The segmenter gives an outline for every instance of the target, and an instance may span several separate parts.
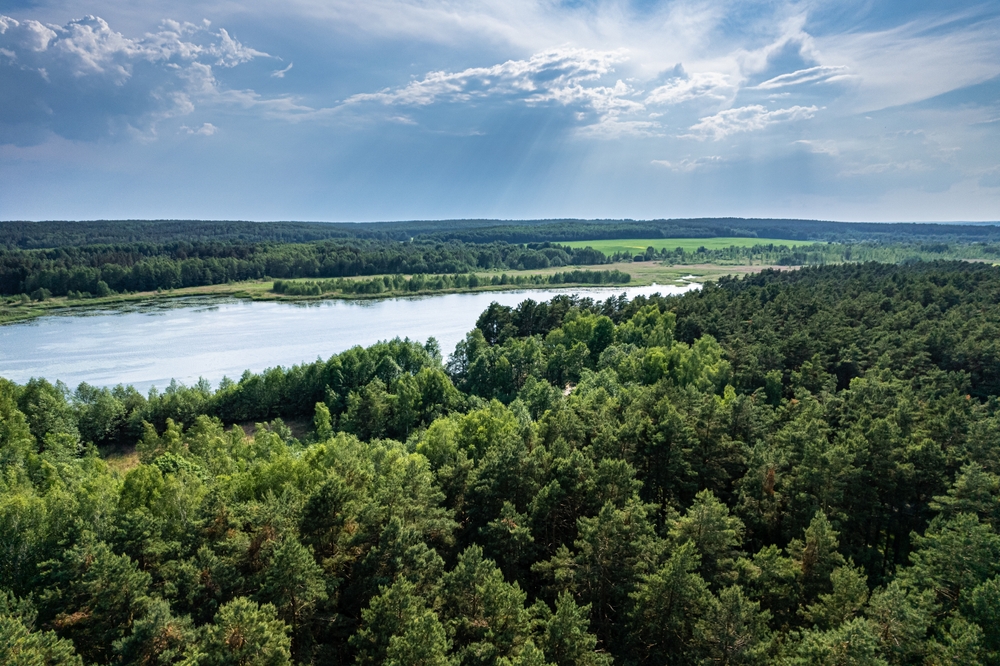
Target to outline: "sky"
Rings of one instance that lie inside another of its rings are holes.
[[[732,1],[728,0],[267,0],[250,3],[231,0],[0,0],[0,219],[218,219],[356,221],[471,218],[664,218],[718,216],[806,218],[854,221],[983,221],[1000,219],[1000,2],[897,0]]]

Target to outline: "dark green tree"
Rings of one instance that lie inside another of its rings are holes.
[[[696,624],[708,614],[713,604],[713,598],[706,583],[697,572],[700,564],[700,557],[693,543],[687,542],[675,549],[662,567],[643,577],[632,596],[632,609],[629,620],[633,648],[638,664],[696,664],[696,652],[694,644],[694,635]]]
[[[471,546],[460,554],[455,568],[443,576],[436,604],[449,637],[453,643],[456,655],[465,664],[496,664],[499,658],[516,656],[530,635],[530,617],[525,605],[526,595],[518,585],[505,582],[502,574],[493,561],[485,559],[479,546]]]
[[[609,666],[612,662],[611,656],[597,649],[597,637],[588,632],[590,607],[577,605],[570,593],[563,591],[556,599],[554,613],[545,608],[544,631],[539,642],[548,660],[558,666]]]
[[[263,574],[259,591],[257,595],[261,600],[272,604],[277,608],[279,615],[291,628],[292,653],[298,660],[304,660],[308,643],[308,629],[306,625],[318,602],[326,599],[327,593],[322,569],[315,561],[312,553],[295,538],[288,536],[274,549],[269,563]]]
[[[760,604],[747,598],[740,587],[736,585],[721,590],[717,599],[710,603],[704,616],[695,626],[693,645],[703,656],[703,663],[728,666],[770,663],[772,656],[769,652],[772,637],[768,624],[771,617],[769,612],[760,610]]]

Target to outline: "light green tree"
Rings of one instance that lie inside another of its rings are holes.
[[[832,593],[820,593],[816,602],[803,609],[802,614],[807,621],[822,628],[832,628],[853,617],[862,607],[868,599],[869,594],[866,577],[861,570],[850,565],[835,568],[831,575]]]
[[[609,666],[612,661],[609,655],[596,651],[597,637],[588,632],[590,605],[578,606],[570,593],[564,591],[557,597],[554,612],[546,613],[544,629],[540,643],[548,660],[559,666]]]
[[[730,515],[729,509],[717,499],[711,491],[703,490],[696,495],[694,502],[684,515],[675,522],[670,533],[672,538],[678,543],[692,542],[702,558],[698,573],[714,587],[720,587],[727,581],[736,580],[735,563],[742,542],[744,527],[741,519]]]
[[[417,593],[415,585],[406,579],[400,579],[391,585],[383,588],[379,594],[371,599],[369,606],[363,610],[361,627],[350,639],[350,644],[356,651],[356,665],[381,665],[392,659],[402,666],[407,658],[423,659],[426,664],[440,664],[449,647],[445,631],[433,610],[429,608]]]
[[[204,627],[194,655],[189,658],[189,663],[205,666],[285,666],[291,663],[290,644],[287,625],[278,618],[276,609],[270,604],[259,605],[250,599],[239,597],[220,607],[213,623]]]

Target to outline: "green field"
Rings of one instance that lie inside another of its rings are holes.
[[[700,246],[710,250],[724,249],[732,246],[743,247],[750,247],[760,244],[769,244],[791,246],[809,245],[818,241],[793,241],[781,239],[754,238],[740,237],[714,237],[712,238],[668,238],[595,240],[566,242],[561,244],[576,248],[589,247],[609,255],[619,252],[638,254],[643,252],[650,246],[657,250],[665,248],[672,250],[678,247],[682,248],[687,252],[695,252]]]

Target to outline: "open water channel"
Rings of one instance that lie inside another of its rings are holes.
[[[397,337],[425,342],[430,336],[438,339],[443,355],[449,355],[492,301],[513,307],[527,298],[542,302],[558,294],[575,294],[601,300],[624,292],[629,298],[642,294],[679,294],[701,285],[693,284],[682,286],[655,286],[623,288],[554,289],[456,294],[376,300],[331,300],[302,304],[211,298],[191,298],[157,302],[113,310],[74,310],[0,327],[0,376],[22,384],[33,376],[62,381],[74,389],[82,381],[99,387],[130,383],[143,392],[154,386],[163,389],[174,379],[188,385],[204,377],[215,386],[225,375],[236,380],[247,369],[256,372],[280,365],[285,367],[330,356],[357,345],[365,346]]]

